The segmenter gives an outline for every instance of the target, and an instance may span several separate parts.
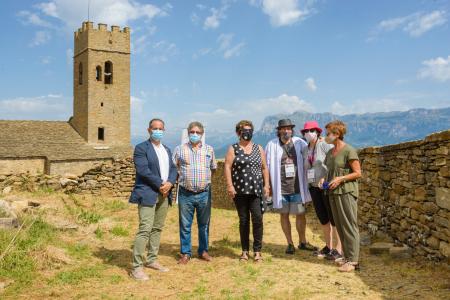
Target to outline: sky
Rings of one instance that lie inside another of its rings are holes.
[[[154,117],[164,118],[168,131],[183,128],[192,120],[203,122],[209,132],[219,135],[232,132],[235,123],[241,119],[251,119],[258,128],[265,116],[301,110],[342,114],[407,110],[413,108],[437,108],[450,106],[450,0],[346,0],[235,0],[199,1],[181,0],[163,1],[131,0],[90,0],[90,21],[131,27],[131,103],[132,109],[131,128],[132,136],[145,136],[148,120]],[[0,51],[0,119],[68,120],[72,113],[72,72],[73,34],[87,18],[88,0],[45,0],[27,1],[1,0],[0,5],[0,23],[3,27]]]

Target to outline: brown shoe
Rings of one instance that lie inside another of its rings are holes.
[[[182,254],[180,260],[179,258],[178,264],[186,265],[189,261],[190,260],[190,256],[186,254]]]
[[[204,251],[199,257],[199,258],[208,262],[212,261],[212,257],[207,253],[209,252]]]

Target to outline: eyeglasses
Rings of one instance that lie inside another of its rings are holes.
[[[306,129],[301,131],[303,132],[301,133],[315,132],[317,131],[314,129]]]
[[[190,134],[198,134],[200,135],[204,132],[198,131],[189,131]]]

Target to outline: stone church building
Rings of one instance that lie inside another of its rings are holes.
[[[82,27],[74,33],[73,82],[73,115],[68,122],[62,121],[38,121],[0,120],[0,174],[29,173],[63,174],[68,173],[79,175],[92,168],[97,164],[129,156],[132,149],[130,141],[130,31],[128,27],[121,29],[117,26],[112,26],[109,31],[106,24],[99,24],[95,29],[92,22],[83,22]]]

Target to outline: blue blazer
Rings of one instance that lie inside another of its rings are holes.
[[[134,161],[136,173],[135,185],[128,202],[147,206],[153,206],[157,201],[158,195],[160,194],[159,189],[162,183],[158,158],[153,146],[149,140],[141,143],[136,146],[134,152]],[[169,158],[169,174],[168,181],[174,185],[178,175],[177,168],[172,160],[172,155],[170,150],[167,146],[163,145],[166,150],[167,150]],[[169,195],[169,204],[171,204],[171,192]]]

